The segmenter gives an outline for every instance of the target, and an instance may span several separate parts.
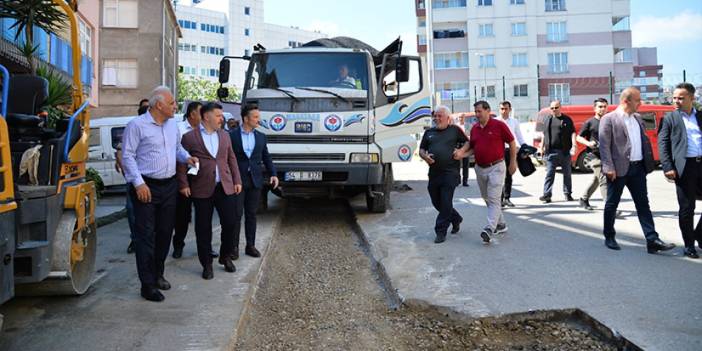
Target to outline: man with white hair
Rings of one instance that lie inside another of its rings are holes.
[[[176,161],[193,165],[198,164],[198,160],[181,147],[181,136],[173,116],[176,110],[176,102],[170,88],[160,85],[152,91],[149,97],[149,109],[143,114],[135,118],[127,124],[123,136],[123,160],[124,174],[128,184],[128,195],[133,199],[135,218],[135,250],[138,275],[141,282],[141,296],[150,301],[163,301],[164,297],[159,290],[170,290],[170,284],[164,277],[164,264],[169,250],[171,238],[175,223],[176,196],[178,192],[176,178]]]
[[[453,194],[460,181],[460,161],[453,159],[453,151],[468,140],[465,134],[458,126],[450,124],[451,116],[450,110],[445,106],[438,106],[432,116],[435,126],[425,132],[421,141],[419,155],[429,166],[429,174],[428,189],[432,204],[439,213],[437,217],[434,229],[436,234],[435,243],[444,243],[449,224],[452,224],[452,234],[458,233],[462,218],[453,207]]]

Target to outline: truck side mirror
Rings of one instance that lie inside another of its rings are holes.
[[[222,84],[227,83],[229,78],[230,65],[230,61],[228,59],[224,58],[220,61],[219,68],[219,82]]]
[[[396,62],[396,82],[406,82],[410,80],[410,61],[408,57],[400,57]]]
[[[217,95],[220,100],[227,98],[229,96],[229,92],[228,88],[224,87],[221,87],[217,89]]]

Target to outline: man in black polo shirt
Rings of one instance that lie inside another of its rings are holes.
[[[453,155],[454,151],[468,140],[465,134],[459,127],[450,124],[450,110],[445,106],[439,106],[433,114],[433,119],[435,126],[424,133],[420,146],[419,155],[429,166],[429,174],[428,189],[432,204],[439,213],[436,219],[435,228],[436,237],[434,243],[440,243],[445,241],[447,231],[450,223],[452,226],[452,233],[458,233],[462,218],[453,207],[453,196],[455,188],[460,182],[460,160],[454,160]]]
[[[600,119],[607,113],[608,101],[603,98],[599,98],[594,101],[594,109],[595,115],[586,121],[582,126],[579,134],[576,138],[576,141],[586,146],[590,153],[590,165],[594,173],[592,181],[579,200],[580,207],[589,210],[595,209],[590,205],[589,200],[599,186],[603,201],[606,200],[607,188],[607,181],[606,177],[601,171],[601,165],[599,149],[599,140],[598,135]]]
[[[544,123],[544,137],[541,146],[541,151],[546,161],[547,171],[544,184],[544,193],[540,200],[545,203],[551,203],[552,189],[555,178],[556,167],[560,166],[563,173],[563,191],[567,201],[575,201],[572,197],[571,166],[571,153],[575,143],[575,130],[573,122],[571,118],[561,113],[561,102],[555,99],[550,105],[552,114],[545,118]]]

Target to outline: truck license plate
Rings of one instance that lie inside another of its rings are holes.
[[[284,181],[322,181],[322,171],[289,171],[285,173]]]
[[[312,133],[312,123],[310,122],[295,122],[294,127],[295,125],[295,132],[298,133]]]

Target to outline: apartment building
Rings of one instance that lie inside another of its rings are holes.
[[[302,30],[298,28],[265,23],[264,19],[263,0],[229,0],[226,7],[223,0],[195,1],[191,4],[176,4],[176,11],[178,22],[183,32],[183,37],[178,48],[181,71],[186,75],[216,81],[219,74],[219,62],[223,55],[238,56],[251,55],[254,46],[259,43],[268,49],[275,49],[297,47],[305,42],[327,36],[318,32]],[[241,60],[232,60],[230,70],[230,84],[240,89],[243,85],[248,62]],[[222,9],[211,10],[213,1]]]
[[[182,34],[175,15],[175,11],[170,0],[99,0],[101,19],[100,25],[99,86],[99,107],[92,112],[94,117],[135,115],[140,100],[146,97],[156,85],[166,85],[176,91],[176,79],[178,68],[178,41]]]
[[[644,101],[660,102],[662,97],[663,89],[662,79],[663,75],[663,66],[658,64],[657,59],[657,48],[652,47],[633,48],[632,55],[633,61],[634,77],[631,85],[636,86],[641,92],[641,96]]]
[[[617,92],[627,85],[631,85],[634,77],[634,68],[629,21],[630,0],[415,0],[417,20],[418,52],[426,56],[430,64],[435,98],[442,103],[453,107],[456,111],[471,111],[474,100],[485,99],[493,106],[503,99],[512,101],[516,116],[525,120],[554,99],[559,99],[564,104],[590,104],[597,97],[617,98]]]

